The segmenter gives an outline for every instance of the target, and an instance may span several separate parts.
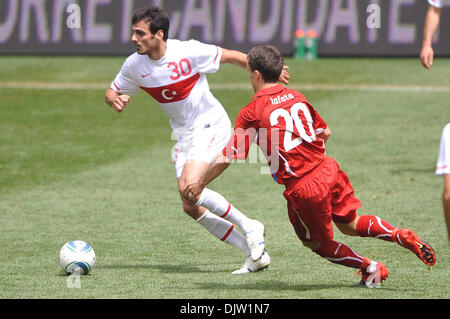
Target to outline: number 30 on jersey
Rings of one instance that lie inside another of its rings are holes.
[[[179,63],[173,62],[168,63],[168,68],[170,68],[172,72],[172,74],[169,78],[174,81],[178,80],[181,76],[189,76],[192,72],[192,68],[189,59],[185,58],[181,60],[180,59]]]

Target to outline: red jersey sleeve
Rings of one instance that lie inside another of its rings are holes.
[[[248,157],[249,150],[252,143],[257,135],[258,122],[254,111],[255,103],[253,100],[252,102],[240,111],[238,115],[236,120],[233,134],[228,144],[223,150],[223,155],[229,158],[234,159],[238,159],[243,160]]]
[[[326,122],[324,121],[316,110],[314,110],[315,115],[314,128],[316,134],[319,134],[323,132],[328,126]]]

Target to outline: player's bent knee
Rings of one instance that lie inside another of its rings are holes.
[[[183,208],[184,212],[194,219],[196,219],[196,220],[201,217],[203,213],[201,211],[199,207],[192,203],[185,200],[183,200]]]
[[[352,221],[348,223],[335,223],[336,226],[340,231],[342,233],[345,235],[352,236],[358,236],[356,229],[357,224],[360,217],[361,216],[356,216],[356,218]]]
[[[312,251],[316,250],[320,247],[321,243],[317,241],[311,240],[303,240],[302,243],[304,246],[312,250]]]

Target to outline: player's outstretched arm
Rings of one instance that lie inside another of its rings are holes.
[[[220,63],[223,64],[228,63],[236,65],[240,67],[245,68],[247,67],[247,54],[234,50],[230,50],[222,48],[222,53]]]
[[[118,112],[123,112],[123,111],[130,101],[130,96],[126,95],[122,95],[118,93],[110,88],[106,91],[105,98],[105,102]]]
[[[426,69],[430,69],[431,65],[433,64],[434,52],[432,46],[433,37],[438,26],[439,25],[441,12],[442,9],[431,6],[429,6],[428,12],[427,12],[423,34],[423,38],[422,47],[420,55],[420,59],[422,64]]]
[[[230,50],[222,48],[222,54],[220,63],[222,64],[227,63],[233,64],[239,66],[243,68],[247,68],[247,54],[234,50]],[[288,66],[284,66],[282,73],[281,73],[279,81],[287,85],[289,82],[290,76],[288,71],[289,67]]]

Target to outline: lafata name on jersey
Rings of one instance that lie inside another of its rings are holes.
[[[294,95],[290,93],[288,95],[278,96],[275,98],[270,98],[271,101],[273,105],[277,105],[281,103],[289,100],[294,99]]]

